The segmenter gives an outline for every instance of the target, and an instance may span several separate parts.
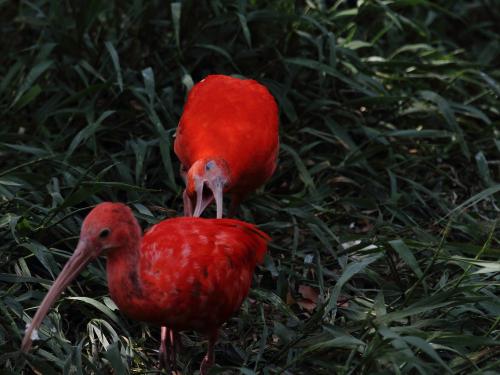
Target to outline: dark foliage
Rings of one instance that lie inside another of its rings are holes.
[[[500,149],[500,8],[496,0],[468,1],[387,0],[329,1],[314,0],[182,1],[4,1],[0,1],[0,115],[0,373],[36,372],[45,374],[146,373],[156,372],[159,329],[124,318],[107,295],[104,258],[91,264],[60,300],[43,325],[37,348],[26,356],[18,352],[24,328],[75,245],[81,222],[90,207],[103,200],[128,202],[144,227],[182,212],[182,184],[171,142],[188,89],[209,73],[235,74],[256,79],[268,86],[281,106],[281,147],[279,168],[270,182],[242,205],[241,218],[256,223],[274,238],[270,253],[255,279],[255,286],[241,313],[225,326],[217,351],[217,366],[212,373],[277,374],[431,374],[436,373],[493,374],[500,365],[499,235]],[[188,331],[182,335],[184,348],[179,364],[185,374],[195,372],[205,350],[203,338]]]

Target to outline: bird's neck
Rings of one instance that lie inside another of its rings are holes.
[[[140,248],[142,240],[140,231],[134,230],[129,232],[124,246],[116,249],[108,254],[107,265],[107,271],[108,285],[111,296],[119,306],[119,301],[125,298],[141,297],[143,288],[139,273],[140,261]]]

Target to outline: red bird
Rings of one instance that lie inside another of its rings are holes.
[[[245,197],[264,183],[271,177],[276,167],[279,144],[278,127],[278,109],[274,98],[264,86],[253,80],[247,79],[240,79],[222,75],[210,75],[194,86],[190,92],[177,129],[174,150],[181,162],[186,182],[186,188],[184,192],[184,208],[186,216],[200,216],[206,207],[215,199],[217,210],[217,218],[221,218],[223,213],[223,193],[228,193],[232,195],[231,210],[232,214]],[[205,184],[212,193],[203,192]],[[193,200],[196,201],[193,212]]]
[[[102,254],[107,254],[107,275],[110,295],[120,309],[131,318],[169,327],[173,330],[196,330],[209,336],[208,352],[201,365],[200,373],[205,375],[214,361],[214,347],[219,327],[237,312],[249,290],[256,263],[261,262],[267,249],[268,236],[250,224],[236,220],[225,219],[176,218],[163,221],[149,229],[143,237],[137,221],[128,207],[120,203],[102,203],[95,207],[84,220],[80,235],[80,239],[75,251],[46,295],[25,334],[21,348],[24,352],[31,348],[33,332],[38,328],[51,306],[69,283],[73,280],[87,263]]]

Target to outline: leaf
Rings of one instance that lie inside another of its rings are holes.
[[[487,74],[483,72],[479,72],[480,77],[493,89],[497,96],[500,96],[500,84],[490,76]]]
[[[107,41],[105,43],[106,50],[107,49],[109,54],[110,54],[115,71],[120,92],[123,92],[123,81],[120,63],[119,56],[115,48],[112,43],[113,42]]]
[[[359,40],[353,40],[355,41],[350,41],[342,46],[344,47],[353,50],[355,50],[363,48],[372,47],[372,43],[367,42]]]
[[[286,315],[293,320],[298,321],[297,316],[293,312],[280,297],[273,293],[267,290],[257,289],[252,289],[250,293],[252,297],[269,303],[280,310]]]
[[[319,298],[319,293],[316,289],[311,287],[307,285],[299,285],[298,293],[303,297],[295,302],[301,307],[311,313],[316,309]]]
[[[68,148],[68,150],[66,153],[66,161],[70,157],[79,145],[84,142],[95,133],[103,121],[114,113],[116,111],[104,111],[101,115],[95,122],[92,122],[86,127],[79,132],[77,134],[73,139],[71,143]]]
[[[282,143],[280,146],[281,148],[292,156],[295,163],[299,172],[299,176],[304,183],[306,187],[312,189],[313,192],[315,189],[314,181],[299,155],[290,147]]]
[[[449,258],[450,262],[459,263],[464,263],[476,266],[478,269],[472,273],[476,274],[491,273],[496,273],[500,272],[500,263],[496,261],[488,261],[456,256],[452,256]]]
[[[445,307],[453,304],[457,304],[461,302],[452,299],[448,300],[434,301],[430,298],[423,298],[423,299],[407,308],[392,312],[388,313],[381,317],[377,317],[377,322],[386,324],[393,321],[398,321],[408,317],[420,314]]]
[[[458,139],[462,152],[466,158],[470,158],[470,151],[464,139],[464,135],[462,129],[458,124],[456,120],[455,115],[449,103],[442,97],[434,92],[426,90],[419,91],[420,96],[425,99],[435,103],[438,107],[442,115],[446,121],[450,129],[454,131]]]
[[[341,289],[343,288],[344,284],[356,274],[361,272],[369,265],[374,262],[381,257],[381,253],[376,255],[367,257],[358,262],[353,262],[348,264],[344,269],[340,277],[337,281],[333,289],[329,300],[327,305],[325,309],[325,313],[332,312],[333,318],[335,317],[337,309],[337,304]]]
[[[180,22],[181,18],[182,2],[178,1],[180,2],[172,2],[170,6],[171,7],[172,21],[174,28],[174,32],[176,44],[177,48],[180,49]]]
[[[330,66],[314,60],[302,58],[286,58],[283,62],[290,64],[297,65],[309,68],[332,76],[340,80],[359,91],[368,96],[374,96],[376,95],[372,90],[368,89],[365,85],[361,85],[357,82],[348,78],[344,75],[338,72],[337,70]]]
[[[163,165],[167,173],[168,179],[167,184],[173,191],[177,191],[178,187],[175,180],[175,176],[174,169],[170,154],[171,144],[171,133],[165,130],[156,112],[153,109],[149,114],[151,120],[155,128],[157,136],[160,140],[159,145]]]
[[[26,77],[23,83],[19,89],[11,105],[11,107],[17,104],[18,102],[25,93],[25,92],[29,90],[37,79],[48,70],[49,70],[55,62],[52,60],[47,60],[39,63],[32,68]]]
[[[461,211],[477,204],[481,201],[491,196],[500,192],[500,184],[497,184],[478,193],[466,200],[462,203],[449,212],[443,219],[448,217],[457,211]]]
[[[43,284],[51,284],[52,282],[51,280],[33,277],[25,276],[20,276],[4,273],[0,273],[0,281],[6,282],[9,283],[27,283],[27,282]]]
[[[418,348],[424,352],[438,363],[449,373],[453,373],[453,371],[448,367],[437,353],[428,342],[424,340],[419,337],[410,336],[402,337],[402,339],[411,345]]]
[[[116,374],[128,374],[129,372],[127,368],[125,366],[122,360],[121,356],[120,351],[118,348],[118,342],[114,342],[108,346],[106,351],[105,356],[108,360],[110,363]]]
[[[452,133],[446,131],[427,129],[429,130],[398,130],[385,133],[385,136],[390,137],[398,137],[419,138],[452,138]]]
[[[52,255],[46,247],[37,242],[33,241],[29,243],[22,243],[21,246],[31,251],[54,279],[60,273],[60,268],[55,261]]]
[[[488,163],[484,154],[481,150],[475,156],[476,163],[479,173],[480,176],[486,186],[490,186],[490,187],[494,185],[494,183],[491,177],[488,165]]]
[[[328,340],[312,345],[307,348],[298,356],[293,360],[293,363],[299,363],[307,358],[317,352],[322,352],[326,350],[330,350],[333,348],[354,349],[360,346],[365,346],[366,344],[362,341],[354,337],[345,335],[343,336]]]
[[[92,306],[103,313],[104,314],[115,323],[121,326],[120,321],[115,313],[108,307],[104,304],[92,298],[78,296],[80,297],[68,297],[65,299],[79,301],[87,304]]]
[[[419,265],[415,257],[412,252],[402,240],[393,240],[388,242],[391,246],[399,255],[410,267],[412,270],[419,278],[423,276],[422,270],[421,270]]]
[[[149,67],[141,71],[144,82],[146,94],[148,95],[150,106],[153,106],[155,95],[155,81],[153,69]]]
[[[233,60],[231,56],[224,48],[211,44],[196,44],[195,46],[199,48],[206,49],[216,53],[219,54],[224,57],[230,62],[233,64]]]
[[[82,184],[84,186],[98,186],[121,189],[128,191],[153,192],[159,192],[162,190],[155,189],[151,189],[143,188],[139,186],[132,185],[124,183],[112,181],[83,181]]]
[[[5,179],[0,179],[0,185],[9,186],[17,187],[22,186],[23,186],[23,184],[13,181]]]
[[[250,31],[248,27],[247,20],[244,14],[238,12],[237,14],[245,39],[249,48],[252,48],[252,44],[251,35]]]
[[[20,109],[27,105],[31,102],[37,98],[42,91],[42,89],[38,84],[33,86],[25,93],[22,96],[17,102],[15,105],[16,109]]]
[[[21,61],[17,61],[16,63],[12,64],[6,74],[4,74],[0,83],[0,94],[2,94],[7,88],[14,78],[19,72],[22,69],[23,65]]]

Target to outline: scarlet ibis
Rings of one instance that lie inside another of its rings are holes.
[[[231,194],[231,209],[233,213],[240,201],[270,178],[276,167],[279,144],[278,127],[278,106],[266,87],[251,79],[240,79],[222,75],[209,75],[191,89],[177,129],[174,150],[181,162],[186,184],[184,195],[184,208],[186,216],[200,216],[206,207],[215,199],[217,211],[217,218],[221,218],[223,213],[223,193]],[[211,193],[204,191],[205,184]],[[193,212],[193,200],[196,201]]]
[[[32,334],[39,326],[52,305],[65,288],[78,274],[87,263],[100,255],[107,255],[107,275],[110,294],[119,309],[131,318],[168,327],[173,330],[195,330],[208,335],[208,352],[201,364],[200,373],[205,375],[214,361],[214,349],[218,328],[238,310],[249,290],[256,263],[261,262],[267,249],[268,236],[251,224],[231,219],[176,218],[163,221],[154,226],[142,236],[140,227],[130,208],[123,204],[106,202],[98,205],[88,214],[83,223],[77,247],[43,300],[24,336],[21,347],[22,351],[28,351],[32,344]]]

